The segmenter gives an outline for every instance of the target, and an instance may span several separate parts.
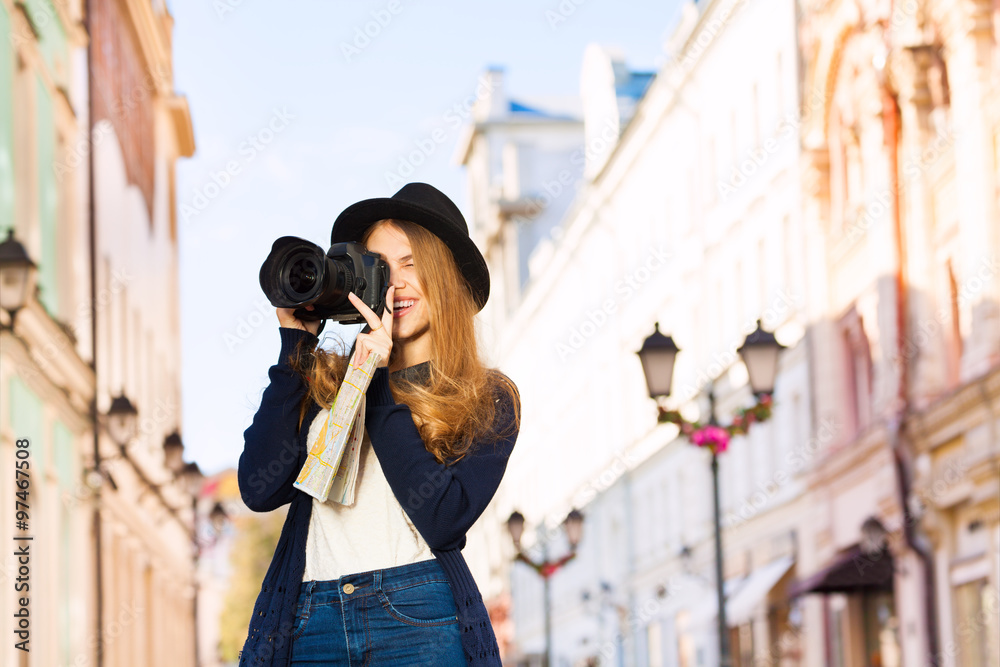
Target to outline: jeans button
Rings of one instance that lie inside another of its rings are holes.
[[[344,593],[349,595],[350,594],[354,592],[355,588],[352,583],[348,583],[344,585],[342,589]]]

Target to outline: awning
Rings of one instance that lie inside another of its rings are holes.
[[[690,615],[690,622],[692,627],[714,624],[717,614],[717,594],[715,589],[706,589],[699,597],[697,601],[689,607]],[[745,577],[738,576],[730,578],[725,581],[724,594],[728,600],[739,588]]]
[[[736,591],[726,602],[726,608],[727,624],[731,627],[737,627],[750,621],[757,606],[762,602],[777,583],[788,571],[794,563],[794,559],[790,556],[785,556],[751,572]]]
[[[833,559],[830,565],[809,577],[793,585],[790,590],[790,597],[813,593],[827,594],[832,593],[851,593],[867,591],[892,591],[894,570],[891,552],[883,550],[870,555],[863,553],[859,545],[855,545]]]

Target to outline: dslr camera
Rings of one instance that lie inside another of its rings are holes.
[[[290,236],[284,236],[276,240],[261,267],[259,277],[261,287],[273,307],[296,308],[293,315],[302,321],[333,320],[342,324],[362,323],[366,320],[348,299],[348,294],[353,292],[380,317],[385,307],[385,296],[389,283],[389,267],[380,254],[371,252],[358,242],[335,243],[325,253],[320,246],[307,240]],[[307,305],[312,305],[314,310],[306,310]]]

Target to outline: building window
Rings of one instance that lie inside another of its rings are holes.
[[[893,594],[888,592],[864,593],[862,601],[864,626],[865,656],[866,664],[887,667],[899,667],[902,663],[901,653],[898,636],[898,621],[894,607]]]
[[[846,359],[845,382],[847,390],[848,424],[853,426],[852,430],[856,434],[867,428],[871,421],[871,408],[873,372],[870,348],[861,317],[854,308],[842,319],[841,324]]]
[[[778,119],[776,122],[780,123],[785,111],[782,53],[778,51],[776,61],[776,99],[778,114]]]
[[[714,136],[710,136],[707,141],[707,146],[705,151],[707,172],[706,187],[706,200],[710,203],[714,203],[717,199],[720,179],[717,169],[717,161],[715,140]]]
[[[963,341],[961,329],[961,312],[959,302],[959,289],[955,274],[953,262],[949,259],[946,265],[948,278],[949,298],[949,311],[951,322],[950,332],[948,334],[948,383],[949,387],[954,387],[959,383],[961,362],[963,351]]]
[[[662,628],[660,622],[654,622],[647,626],[647,663],[649,667],[663,667],[664,663],[663,661]]]
[[[93,123],[105,119],[111,122],[120,145],[128,182],[138,187],[144,196],[150,229],[153,224],[153,199],[155,168],[154,98],[157,80],[163,76],[164,72],[149,70],[133,23],[125,5],[117,0],[95,0],[91,6],[91,42],[95,45],[90,82],[90,93],[94,103]]]
[[[827,663],[834,667],[847,667],[851,665],[877,665],[881,667],[901,667],[902,663],[899,641],[899,625],[894,602],[894,593],[886,591],[873,591],[857,594],[832,594],[827,599],[827,625],[829,637]]]
[[[955,630],[955,634],[960,656],[955,664],[968,665],[989,665],[992,651],[996,657],[995,649],[991,651],[990,642],[990,629],[995,630],[997,626],[996,609],[996,594],[991,592],[986,579],[979,579],[954,587],[956,619],[960,619]]]
[[[737,628],[730,628],[730,651],[733,661],[734,667],[754,667],[753,621],[741,625]]]
[[[14,161],[14,138],[15,132],[13,100],[15,95],[15,64],[14,51],[6,43],[0,51],[0,240],[6,239],[8,228],[14,227],[15,213],[14,197],[15,190]],[[11,35],[11,25],[5,6],[0,6],[0,34]]]

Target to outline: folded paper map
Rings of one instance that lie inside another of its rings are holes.
[[[357,351],[351,358],[345,378],[337,393],[326,420],[293,486],[321,501],[325,501],[329,498],[344,505],[351,505],[354,501],[354,488],[357,477],[359,454],[364,432],[364,397],[374,371],[381,359],[380,355],[372,352],[360,367],[355,362]]]

